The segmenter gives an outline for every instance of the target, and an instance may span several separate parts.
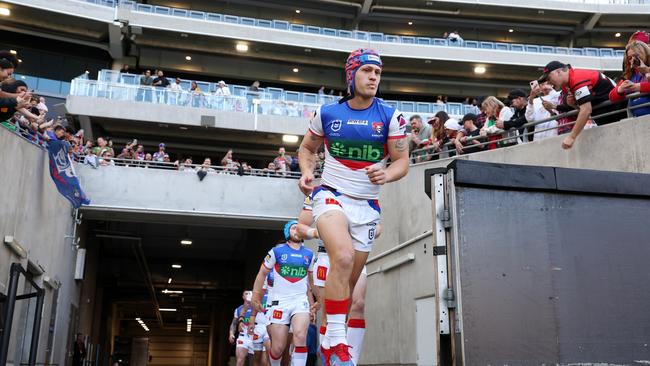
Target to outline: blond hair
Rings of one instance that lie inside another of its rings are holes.
[[[483,109],[487,111],[488,109],[494,111],[495,114],[497,114],[496,118],[497,117],[500,110],[506,106],[497,98],[493,96],[488,96],[482,103],[481,105]]]
[[[645,43],[638,41],[633,41],[626,46],[625,56],[624,61],[624,71],[623,75],[626,80],[629,80],[632,76],[634,71],[628,60],[627,52],[631,49],[633,50],[641,56],[641,61],[646,65],[650,65],[650,47]]]

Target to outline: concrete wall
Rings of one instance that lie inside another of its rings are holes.
[[[366,304],[367,330],[366,339],[361,364],[416,364],[416,350],[415,299],[433,295],[434,258],[431,252],[434,239],[430,236],[367,265],[370,274],[380,266],[408,253],[415,253],[415,261],[387,272],[379,273],[369,276]],[[462,157],[471,160],[517,164],[525,164],[616,171],[650,173],[650,149],[647,144],[650,139],[650,116],[626,120],[618,123],[583,131],[572,150],[566,151],[560,147],[563,136],[519,146],[490,151]],[[396,183],[385,186],[381,194],[383,235],[376,241],[371,258],[432,228],[432,214],[431,201],[424,191],[424,173],[426,169],[450,164],[451,158],[412,166],[407,177]],[[431,340],[431,346],[436,347],[435,340]]]
[[[36,282],[46,289],[37,363],[45,363],[45,352],[53,302],[53,290],[42,283],[45,276],[61,281],[58,299],[52,363],[64,364],[68,339],[68,331],[71,305],[77,306],[79,285],[73,280],[76,254],[71,245],[71,240],[64,237],[72,233],[72,211],[70,203],[59,194],[49,174],[47,155],[45,151],[4,128],[0,128],[0,203],[0,236],[11,235],[28,251],[28,258],[20,260],[5,244],[0,244],[0,292],[6,294],[9,280],[9,270],[11,263],[20,262],[26,269],[29,262],[42,266],[45,270],[44,275],[36,277]],[[25,331],[24,318],[27,300],[17,301],[14,319],[8,364],[27,362],[24,358],[20,360],[22,335]],[[24,293],[24,281],[20,281],[18,294]]]
[[[210,173],[201,182],[195,172],[181,172],[173,170],[149,169],[130,167],[102,167],[95,169],[89,166],[78,164],[76,168],[83,188],[91,201],[91,205],[83,208],[90,218],[93,212],[111,211],[119,215],[130,212],[141,212],[145,215],[159,214],[172,216],[176,220],[190,217],[195,224],[198,217],[202,217],[212,221],[226,220],[230,224],[244,225],[248,221],[251,226],[277,228],[278,223],[297,216],[304,198],[298,187],[298,180],[293,179],[230,175]]]

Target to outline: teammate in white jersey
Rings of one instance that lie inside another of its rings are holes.
[[[244,291],[242,295],[242,299],[244,303],[235,309],[233,319],[231,323],[229,334],[229,339],[231,343],[236,343],[236,366],[244,366],[250,350],[252,350],[251,338],[248,333],[247,328],[252,311],[250,302],[252,298],[252,291]]]
[[[357,366],[363,347],[363,342],[365,334],[365,299],[367,284],[367,274],[365,265],[361,274],[353,290],[352,299],[347,322],[347,337],[350,348],[350,354],[352,362]],[[323,289],[325,286],[330,265],[326,249],[319,237],[317,229],[312,228],[313,223],[312,204],[310,197],[306,197],[303,203],[303,208],[299,216],[298,223],[299,221],[298,229],[300,236],[304,239],[319,239],[318,244],[318,253],[314,265],[312,290],[316,297],[319,304],[323,303]],[[326,313],[323,311],[319,333],[321,337],[325,335],[326,329]],[[381,225],[377,225],[375,238],[379,238],[381,234]]]
[[[348,86],[349,96],[336,103],[320,106],[311,119],[309,129],[300,146],[299,157],[302,176],[299,182],[300,188],[306,196],[310,194],[313,200],[313,214],[316,221],[319,234],[325,245],[330,259],[330,269],[325,287],[324,305],[327,316],[327,330],[320,347],[328,366],[352,366],[346,334],[346,317],[348,313],[351,291],[358,279],[371,249],[380,216],[378,200],[381,185],[398,180],[407,174],[409,161],[405,130],[406,122],[400,112],[375,97],[381,77],[382,62],[375,50],[359,49],[351,53],[346,64],[346,79]],[[316,152],[325,143],[325,164],[320,187],[312,187]],[[389,159],[392,165],[386,166]]]
[[[280,366],[288,335],[290,324],[293,329],[293,343],[295,347],[292,359],[292,366],[305,366],[307,359],[306,337],[310,319],[310,302],[307,295],[310,284],[310,278],[309,274],[313,269],[313,252],[302,245],[302,241],[297,232],[297,221],[290,221],[285,225],[284,232],[287,243],[273,248],[269,251],[257,275],[254,286],[252,303],[254,310],[250,317],[256,317],[257,313],[263,311],[261,304],[263,284],[269,272],[273,271],[273,289],[270,296],[267,300],[272,306],[266,310],[271,323],[267,328],[271,338],[271,348],[269,352],[271,366]]]

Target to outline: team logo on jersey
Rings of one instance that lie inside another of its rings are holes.
[[[304,265],[290,265],[284,264],[282,265],[276,264],[276,270],[283,278],[292,283],[295,283],[301,280],[307,276],[307,270]]]
[[[368,238],[369,240],[373,240],[375,236],[375,229],[373,226],[370,230],[369,228],[368,234]]]
[[[331,131],[336,132],[337,132],[340,130],[342,125],[342,121],[340,120],[333,120],[330,125]]]
[[[336,141],[329,144],[328,148],[329,154],[338,160],[341,159],[361,161],[375,163],[381,161],[384,157],[384,146],[382,142],[348,141],[342,142]]]
[[[282,310],[274,310],[273,313],[273,318],[276,319],[282,319],[282,314],[283,314]]]
[[[318,266],[317,271],[317,279],[322,280],[320,281],[325,281],[327,276],[327,267],[322,266]]]
[[[281,259],[282,261],[286,261],[288,257],[286,253],[281,255]]]
[[[372,128],[375,133],[380,134],[382,133],[384,127],[384,123],[382,122],[372,122]]]
[[[310,256],[304,255],[306,256],[303,256],[305,266],[309,266],[309,265],[311,261],[309,257]]]

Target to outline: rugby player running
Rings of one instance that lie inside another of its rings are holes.
[[[325,245],[330,261],[330,268],[325,286],[324,305],[327,318],[326,333],[321,342],[321,349],[327,366],[352,366],[346,333],[346,317],[348,313],[351,293],[361,273],[370,252],[380,217],[378,199],[381,185],[399,180],[407,174],[409,165],[408,148],[405,132],[406,122],[398,110],[375,97],[380,83],[382,64],[380,57],[373,49],[357,49],[350,54],[345,67],[349,95],[339,101],[319,107],[311,119],[309,129],[300,146],[299,157],[302,176],[299,182],[300,188],[305,195],[311,194],[313,202],[313,214],[319,234]],[[316,153],[323,142],[325,146],[325,165],[320,186],[312,187]],[[392,163],[387,167],[389,157]]]

